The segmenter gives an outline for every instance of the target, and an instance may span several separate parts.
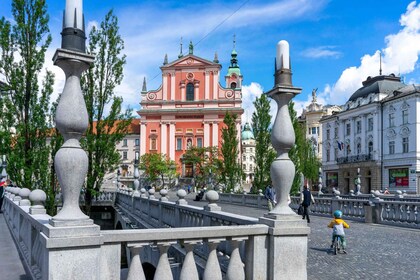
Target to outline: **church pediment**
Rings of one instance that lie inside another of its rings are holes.
[[[202,67],[208,67],[210,66],[215,67],[219,67],[221,66],[217,63],[212,62],[208,60],[198,57],[194,55],[186,55],[172,62],[161,67],[162,70],[166,69],[182,67],[195,67],[193,68]]]

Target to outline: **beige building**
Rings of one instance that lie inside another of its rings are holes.
[[[299,116],[299,121],[305,124],[306,138],[311,140],[315,151],[319,160],[322,161],[322,125],[320,121],[322,117],[331,115],[336,112],[341,112],[341,106],[331,105],[324,105],[317,103],[316,88],[312,92],[312,100],[310,104],[304,109],[300,117]]]

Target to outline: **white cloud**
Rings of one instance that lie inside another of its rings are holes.
[[[311,58],[322,58],[326,57],[335,58],[339,58],[342,54],[341,52],[334,50],[337,47],[333,46],[321,46],[317,47],[311,48],[302,51],[301,55],[304,57]]]
[[[255,82],[251,82],[251,84],[249,85],[243,85],[242,88],[242,108],[244,109],[244,113],[242,116],[242,121],[243,125],[246,122],[251,122],[252,118],[252,115],[255,110],[253,103],[256,99],[260,97],[264,90],[263,89],[261,85]]]
[[[400,21],[402,29],[397,33],[386,36],[385,41],[386,45],[384,49],[375,51],[372,55],[368,54],[364,55],[361,59],[360,65],[350,67],[344,70],[338,80],[333,86],[327,85],[323,93],[327,102],[333,104],[344,104],[348,99],[352,93],[362,86],[362,82],[369,76],[377,75],[379,70],[379,65],[380,53],[382,53],[382,64],[383,74],[388,74],[392,73],[399,74],[408,74],[415,70],[420,50],[420,4],[416,5],[416,2],[411,2],[408,6],[406,12],[401,16]]]

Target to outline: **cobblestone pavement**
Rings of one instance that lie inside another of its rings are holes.
[[[327,228],[330,218],[311,216],[311,231],[308,242],[308,279],[322,280],[327,279],[376,279],[391,280],[396,279],[413,280],[420,279],[420,230],[378,225],[361,223],[349,220],[350,229],[346,230],[348,254],[333,255],[330,251],[329,247],[331,243],[331,229]],[[219,203],[223,211],[259,218],[268,210]],[[196,202],[192,200],[195,194],[188,194],[187,199],[190,205],[205,206],[205,201]]]

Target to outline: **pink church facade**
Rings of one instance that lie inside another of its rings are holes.
[[[178,172],[184,177],[192,177],[192,166],[182,163],[182,156],[190,146],[205,147],[216,146],[220,147],[224,117],[227,112],[238,115],[236,122],[239,140],[241,131],[242,99],[242,76],[236,58],[236,50],[232,52],[231,64],[225,76],[225,88],[219,82],[222,67],[218,62],[216,54],[213,62],[194,55],[192,44],[190,43],[189,54],[184,56],[181,52],[177,60],[168,63],[166,58],[162,67],[162,85],[156,90],[147,91],[144,82],[141,94],[140,125],[140,156],[146,153],[162,153],[176,162]]]

